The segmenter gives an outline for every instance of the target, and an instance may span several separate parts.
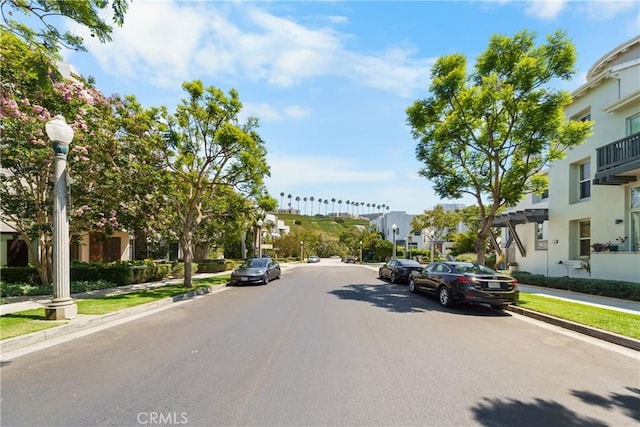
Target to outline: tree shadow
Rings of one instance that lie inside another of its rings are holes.
[[[584,402],[593,405],[600,406],[606,409],[619,408],[626,413],[626,415],[635,420],[640,422],[640,389],[632,387],[625,387],[633,394],[625,395],[618,393],[612,393],[608,396],[601,396],[589,391],[584,391],[572,390],[572,394],[580,399]]]
[[[428,295],[411,293],[406,286],[391,284],[382,282],[374,284],[363,283],[346,285],[339,289],[327,292],[345,300],[361,301],[392,312],[403,313],[415,313],[433,311],[464,315],[500,317],[511,317],[511,315],[501,310],[496,310],[484,305],[470,305],[462,304],[449,308],[443,307]]]
[[[494,427],[501,426],[537,427],[541,426],[550,427],[580,426],[587,427],[604,427],[610,425],[602,421],[593,418],[582,416],[560,404],[551,400],[537,399],[533,402],[525,402],[513,399],[486,399],[471,408],[476,420],[482,425]]]

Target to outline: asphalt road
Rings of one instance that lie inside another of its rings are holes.
[[[1,426],[187,425],[192,426],[473,426],[631,426],[640,423],[640,359],[637,352],[600,344],[513,314],[480,306],[443,309],[430,297],[411,294],[405,286],[380,282],[373,271],[361,266],[323,263],[297,266],[266,286],[233,287],[141,318],[8,361],[1,366]]]

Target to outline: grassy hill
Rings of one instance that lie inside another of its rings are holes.
[[[283,220],[285,224],[290,227],[290,232],[297,234],[307,232],[326,234],[338,238],[342,232],[349,228],[360,226],[367,227],[370,222],[368,219],[342,218],[338,218],[318,215],[314,216],[290,214],[277,214],[278,219]]]

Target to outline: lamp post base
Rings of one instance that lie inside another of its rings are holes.
[[[68,304],[62,305],[51,304],[45,307],[45,320],[59,320],[72,319],[77,316],[77,304],[71,300]]]

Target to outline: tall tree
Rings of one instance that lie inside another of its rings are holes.
[[[340,198],[338,201],[339,209],[338,216],[342,216],[340,215],[341,209],[342,201]]]
[[[43,284],[51,283],[51,242],[53,190],[52,174],[53,166],[50,142],[44,132],[44,125],[53,115],[62,114],[74,131],[74,138],[69,149],[67,168],[71,176],[69,183],[71,196],[69,201],[70,231],[73,237],[96,231],[107,236],[117,229],[135,229],[143,217],[148,221],[153,212],[158,212],[155,196],[161,191],[162,183],[155,180],[160,169],[153,147],[154,139],[153,128],[157,112],[143,109],[131,99],[122,99],[116,96],[106,97],[79,75],[68,81],[55,71],[53,60],[34,51],[25,43],[10,32],[1,32],[0,55],[3,59],[0,100],[2,107],[0,114],[3,142],[0,148],[3,182],[0,191],[2,203],[0,218],[15,227],[29,248],[31,262],[37,270]]]
[[[92,37],[97,37],[102,43],[110,41],[113,28],[105,22],[101,15],[110,3],[113,14],[113,22],[120,27],[124,22],[124,17],[128,7],[129,0],[86,0],[64,1],[38,0],[2,0],[0,3],[1,29],[14,34],[28,44],[32,51],[57,55],[62,47],[82,51],[86,50],[84,46],[82,37],[69,31],[63,33],[55,26],[61,18],[73,21],[89,29]],[[32,23],[37,29],[31,28]]]
[[[315,199],[312,195],[309,199],[311,202],[311,216],[313,216],[314,203]]]
[[[331,200],[332,204],[332,210],[335,214],[335,206],[336,198],[332,198]]]
[[[490,40],[488,49],[478,57],[472,72],[467,74],[466,57],[457,53],[438,58],[431,72],[431,97],[416,101],[407,110],[408,122],[412,128],[413,137],[418,140],[416,151],[417,159],[425,164],[418,174],[433,182],[436,193],[443,198],[456,199],[467,193],[476,199],[483,220],[477,235],[476,250],[478,262],[483,263],[485,256],[484,242],[498,210],[503,206],[513,206],[528,192],[538,192],[547,186],[546,178],[539,172],[551,162],[561,158],[567,149],[582,144],[591,132],[592,122],[565,121],[563,110],[572,100],[568,92],[546,87],[556,79],[569,80],[574,73],[575,49],[563,31],[556,32],[546,37],[546,44],[534,46],[535,33],[521,31],[513,37],[494,35]]]
[[[280,208],[283,209],[283,198],[285,194],[286,193],[282,192],[280,194],[281,199],[279,200],[281,200],[280,203]]]
[[[201,81],[196,80],[182,85],[187,95],[177,107],[174,115],[165,115],[167,125],[166,144],[163,158],[170,173],[170,184],[167,193],[167,203],[178,227],[178,239],[184,256],[185,268],[184,287],[192,287],[193,237],[200,224],[217,213],[208,209],[212,205],[206,202],[223,188],[231,188],[248,198],[257,198],[264,194],[263,178],[269,174],[264,143],[256,131],[258,120],[250,117],[245,124],[239,124],[238,117],[242,107],[237,91],[232,89],[225,95],[219,88],[205,87]]]
[[[297,203],[297,207],[298,213],[299,215],[300,201],[300,197],[298,196],[296,196],[295,199]]]
[[[307,204],[308,198],[306,197],[303,198],[304,204],[304,215],[306,215]]]

